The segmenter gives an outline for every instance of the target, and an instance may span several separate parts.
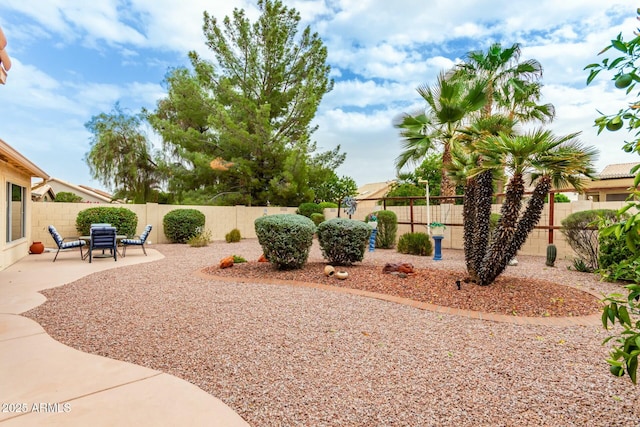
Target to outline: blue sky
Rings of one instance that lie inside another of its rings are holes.
[[[582,131],[581,141],[601,150],[596,169],[600,170],[607,164],[639,161],[636,155],[623,153],[624,131],[597,135],[593,123],[598,110],[612,114],[625,104],[624,93],[603,77],[586,88],[584,66],[598,60],[596,54],[619,32],[630,36],[639,24],[634,17],[637,5],[627,0],[543,0],[532,2],[493,0],[395,0],[283,0],[286,5],[299,11],[304,25],[319,33],[327,46],[335,84],[334,90],[324,97],[315,120],[320,129],[313,135],[322,151],[340,144],[348,157],[337,173],[353,177],[359,185],[395,178],[394,160],[400,151],[400,140],[391,120],[399,114],[425,107],[415,88],[435,82],[438,73],[460,61],[468,51],[487,48],[493,42],[522,44],[522,59],[535,58],[544,66],[543,101],[555,104],[557,117],[548,127],[560,134]],[[245,9],[252,20],[259,15],[255,1],[238,0],[101,0],[90,2],[83,0],[3,0],[0,4],[0,25],[8,40],[7,50],[13,62],[6,85],[0,87],[0,137],[54,178],[111,190],[91,177],[83,158],[90,146],[90,135],[84,126],[95,114],[110,112],[116,102],[133,114],[145,107],[152,110],[165,93],[162,81],[169,67],[188,65],[187,52],[193,50],[213,60],[202,35],[203,10],[221,20],[237,7]]]

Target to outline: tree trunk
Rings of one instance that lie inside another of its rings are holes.
[[[478,278],[473,257],[474,249],[473,251],[474,237],[476,235],[477,201],[477,177],[467,179],[464,193],[463,216],[463,239],[465,260],[467,271],[472,281],[477,282]]]
[[[452,162],[452,158],[451,151],[449,143],[445,143],[442,158],[442,173],[440,191],[440,196],[455,196],[455,185],[448,175],[447,165],[450,165]],[[452,198],[450,199],[441,199],[441,203],[454,203],[456,199]]]
[[[472,242],[469,255],[473,264],[470,275],[474,281],[478,281],[478,274],[482,266],[482,262],[485,257],[489,240],[491,207],[491,202],[493,190],[492,187],[493,179],[491,171],[486,171],[481,173],[476,177],[477,183],[477,187],[475,191],[475,198],[472,202],[474,206],[469,208],[474,210],[474,215],[472,218],[472,229],[470,238]],[[465,227],[467,226],[465,220]]]

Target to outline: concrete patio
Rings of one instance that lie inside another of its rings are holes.
[[[186,425],[193,426],[249,426],[244,420],[221,401],[188,382],[162,372],[78,351],[53,340],[40,325],[20,315],[44,302],[45,298],[38,291],[63,285],[95,272],[145,262],[152,262],[164,258],[158,251],[148,248],[148,257],[140,251],[131,251],[126,258],[97,260],[92,263],[81,260],[77,250],[61,252],[56,262],[52,262],[55,253],[49,252],[39,255],[30,255],[0,273],[0,375],[2,382],[0,389],[0,424],[8,426],[60,425],[69,426],[136,426],[143,425],[166,426]]]

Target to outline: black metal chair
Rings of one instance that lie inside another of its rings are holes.
[[[68,241],[59,234],[54,226],[50,225],[48,229],[51,235],[57,246],[57,251],[55,256],[52,262],[55,262],[59,253],[61,249],[69,249],[77,247],[81,248],[80,249],[80,253],[81,259],[84,259],[82,248],[86,243],[85,241],[81,240]]]
[[[117,250],[116,227],[92,227],[90,232],[89,255],[89,262],[92,263],[93,253],[94,249],[101,249],[104,254],[106,249],[110,249],[110,257],[114,257],[114,261],[117,261]]]

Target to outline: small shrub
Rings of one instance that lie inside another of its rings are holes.
[[[394,247],[396,242],[397,226],[397,217],[395,213],[391,211],[384,210],[380,211],[374,212],[371,215],[367,216],[367,220],[372,215],[376,215],[378,223],[375,248],[384,248],[388,249]]]
[[[301,215],[281,214],[258,217],[254,223],[257,236],[266,258],[279,269],[299,269],[307,262],[316,227],[310,219]]]
[[[581,272],[590,273],[594,271],[594,270],[588,267],[585,262],[582,258],[574,258],[573,262],[573,266],[576,271]]]
[[[318,204],[321,209],[323,210],[327,208],[338,208],[338,204],[333,202],[322,202]]]
[[[238,229],[234,229],[225,235],[225,239],[227,243],[232,243],[239,242],[241,239],[241,234],[239,230]]]
[[[164,232],[168,239],[173,243],[185,243],[192,237],[198,235],[198,228],[202,229],[205,224],[205,215],[200,211],[193,209],[177,209],[167,213],[163,218]]]
[[[233,259],[234,263],[244,263],[248,261],[243,257],[238,255],[233,255]]]
[[[626,234],[624,231],[618,240],[614,234],[603,236],[599,236],[599,245],[598,268],[600,275],[606,279],[623,280],[632,280],[632,275],[627,268],[619,268],[626,265],[634,260],[639,258],[639,255],[633,253],[626,244]]]
[[[323,256],[332,264],[341,265],[350,265],[356,262],[362,261],[371,231],[371,227],[361,221],[343,218],[334,218],[323,222],[319,225],[317,230],[318,238]]]
[[[324,213],[323,208],[322,208],[316,203],[308,202],[310,203],[304,203],[300,204],[296,212],[298,214],[310,218],[313,213],[318,213],[322,214]]]
[[[98,223],[106,223],[110,224],[116,228],[117,234],[126,235],[130,237],[135,236],[138,219],[136,214],[132,211],[126,208],[100,207],[94,207],[80,211],[77,216],[76,221],[76,227],[80,235],[89,235],[91,224]]]
[[[210,230],[204,230],[200,227],[197,228],[197,234],[189,238],[187,242],[190,246],[195,247],[204,247],[208,245],[211,241],[211,234],[212,234]]]
[[[416,232],[414,233],[405,233],[400,238],[397,245],[397,249],[399,253],[426,256],[432,255],[433,249],[431,241],[429,237],[426,233]]]
[[[571,214],[561,221],[562,227],[561,232],[565,237],[569,245],[583,262],[588,269],[593,270],[599,268],[599,257],[598,228],[597,224],[600,219],[609,220],[614,220],[616,217],[616,210],[600,209],[598,210],[589,210],[576,212]]]
[[[60,192],[55,195],[55,197],[54,202],[71,203],[78,203],[82,202],[83,198],[79,196],[74,193],[68,192]]]
[[[325,221],[325,218],[323,214],[317,213],[312,213],[310,218],[314,223],[317,226],[324,221]]]

